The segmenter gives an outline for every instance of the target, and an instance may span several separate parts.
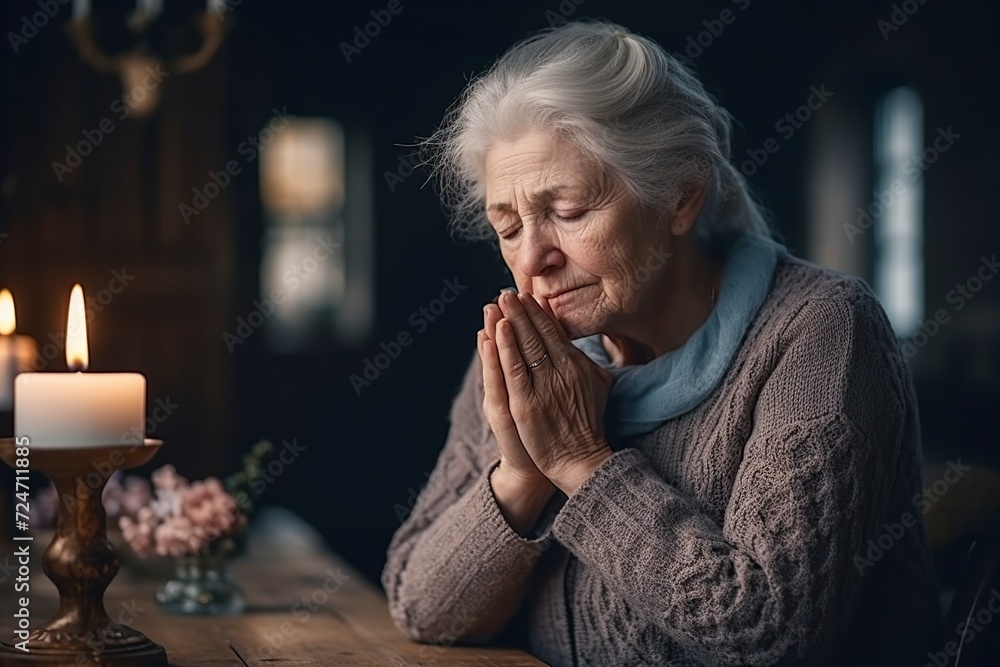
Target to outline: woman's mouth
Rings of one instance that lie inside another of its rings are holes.
[[[551,296],[544,296],[550,303],[557,302],[564,299],[590,285],[584,285],[553,293]]]

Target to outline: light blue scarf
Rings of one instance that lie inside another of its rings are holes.
[[[604,419],[606,436],[611,439],[649,433],[667,421],[693,409],[715,389],[730,365],[750,324],[770,291],[778,258],[787,254],[783,245],[756,235],[742,234],[729,247],[716,304],[706,322],[679,348],[642,365],[613,366],[603,346],[600,333],[576,340],[572,343],[612,374],[614,379],[609,396]]]

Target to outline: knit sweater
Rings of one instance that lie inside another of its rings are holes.
[[[569,498],[557,491],[531,535],[521,536],[507,524],[493,496],[488,477],[499,461],[497,443],[483,414],[482,366],[475,354],[451,411],[451,429],[436,465],[411,512],[392,539],[382,580],[395,624],[412,640],[434,643],[513,641],[551,665],[913,665],[938,627],[938,605],[921,510],[920,450],[916,403],[908,370],[882,308],[864,281],[789,257],[778,264],[773,285],[723,380],[701,404],[648,434],[610,443],[614,452]],[[511,621],[478,633],[512,598],[519,603]]]

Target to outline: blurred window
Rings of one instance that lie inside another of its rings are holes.
[[[923,107],[920,97],[912,88],[901,87],[890,91],[880,99],[876,110],[874,143],[875,149],[875,193],[872,205],[876,220],[874,242],[874,287],[898,336],[909,336],[920,327],[924,315],[923,296],[924,275],[923,246],[923,164],[921,160],[923,135]]]
[[[350,342],[364,338],[372,327],[372,305],[371,216],[368,144],[362,135],[346,133],[342,125],[326,118],[298,118],[289,122],[261,151],[260,170],[261,194],[265,220],[260,280],[262,309],[274,308],[273,315],[265,312],[268,345],[277,352],[302,352],[325,347],[331,339]]]

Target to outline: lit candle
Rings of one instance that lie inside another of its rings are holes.
[[[0,291],[0,410],[11,411],[15,376],[19,373],[32,370],[37,350],[34,339],[28,336],[14,335],[16,324],[14,304],[11,292],[5,288]]]
[[[72,291],[67,324],[66,357],[70,373],[22,373],[15,379],[14,404],[14,428],[16,437],[28,436],[32,447],[53,448],[120,445],[127,441],[134,442],[134,432],[144,433],[146,380],[140,373],[85,373],[89,360],[83,292],[79,284]]]

